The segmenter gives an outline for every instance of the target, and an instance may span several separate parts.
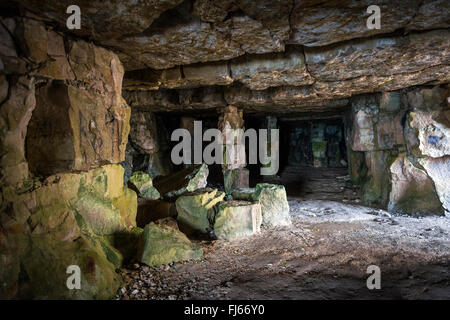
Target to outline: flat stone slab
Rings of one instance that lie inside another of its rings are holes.
[[[158,177],[158,179],[155,179],[154,184],[164,199],[174,199],[187,192],[191,192],[196,190],[201,189],[206,187],[208,174],[209,174],[208,165],[204,164],[199,165],[194,165],[184,169],[178,172],[162,177]]]
[[[291,218],[289,212],[289,206],[286,193],[284,186],[265,183],[257,184],[255,188],[239,188],[232,191],[232,196],[234,200],[255,201],[261,204],[262,221],[262,225],[269,227],[291,225]]]

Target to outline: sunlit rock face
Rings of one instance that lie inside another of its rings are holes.
[[[450,94],[448,86],[420,87],[375,95],[365,95],[352,98],[352,127],[349,136],[351,151],[364,152],[367,171],[364,177],[355,177],[362,181],[363,200],[368,204],[376,204],[388,207],[391,211],[412,214],[448,214],[448,187],[446,182],[449,177],[448,168],[448,131],[450,127],[448,116],[449,112],[447,98]],[[352,164],[356,167],[357,163]]]
[[[114,247],[117,234],[130,234],[136,225],[137,197],[135,192],[123,186],[124,170],[118,163],[124,160],[129,131],[130,109],[121,94],[124,69],[116,54],[86,41],[70,39],[36,20],[18,17],[2,17],[0,27],[1,110],[0,115],[1,176],[0,219],[0,258],[2,262],[0,274],[0,298],[74,299],[111,298],[122,281],[115,270],[120,267],[125,253]],[[80,290],[68,290],[66,269],[72,265],[78,265],[82,274]]]
[[[427,175],[426,171],[420,169],[414,166],[406,156],[401,156],[392,163],[390,168],[391,174],[392,188],[389,201],[389,210],[400,213],[407,212],[414,214],[443,214],[443,208],[431,178]]]

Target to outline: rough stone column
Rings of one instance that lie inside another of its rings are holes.
[[[278,145],[272,147],[271,134],[271,130],[273,129],[277,129],[277,124],[278,122],[276,117],[272,116],[266,116],[264,123],[264,127],[267,131],[267,146],[266,153],[267,151],[267,156],[271,157],[272,156],[270,153],[272,149],[273,148],[278,149],[279,147],[279,141],[274,142]],[[273,179],[278,175],[274,174],[276,175],[265,175],[261,178],[265,181],[273,181]],[[270,167],[271,163],[270,162],[267,164],[262,164],[263,167]]]
[[[180,120],[180,128],[182,128],[188,130],[190,133],[193,140],[194,138],[194,121],[196,121],[196,119],[192,117],[181,117]],[[191,147],[191,153],[190,164],[184,164],[184,167],[190,167],[194,162],[194,143],[192,140]]]
[[[233,189],[241,187],[249,187],[249,171],[245,168],[246,164],[245,144],[243,145],[239,145],[241,142],[235,130],[233,135],[234,136],[227,136],[227,129],[234,129],[234,130],[240,129],[245,130],[243,116],[243,111],[233,106],[227,106],[222,111],[221,115],[219,116],[218,127],[221,131],[223,135],[223,144],[224,142],[222,172],[223,170],[225,191],[229,195]],[[228,153],[230,156],[226,157]]]
[[[311,130],[311,134],[312,148],[314,160],[314,167],[322,167],[327,165],[326,151],[327,149],[327,142],[325,138],[325,123],[319,123],[317,124],[313,124]]]

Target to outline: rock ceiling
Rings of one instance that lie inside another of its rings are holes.
[[[325,0],[220,0],[143,0],[139,1],[81,0],[75,2],[80,6],[82,14],[82,28],[73,33],[115,51],[125,66],[124,96],[131,106],[148,108],[154,111],[206,109],[232,104],[254,112],[260,111],[301,109],[307,111],[345,105],[352,95],[372,92],[396,90],[415,85],[447,83],[450,79],[450,2],[446,0],[430,0],[376,1],[381,9],[381,29],[368,29],[365,22],[370,15],[365,9],[375,1]],[[74,4],[74,0],[17,0],[23,13],[55,24],[62,31],[66,32],[67,6]]]

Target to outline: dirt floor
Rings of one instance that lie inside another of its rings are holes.
[[[347,178],[334,176],[333,181],[341,181],[326,195],[326,189],[322,189],[322,196],[331,200],[311,200],[306,197],[289,197],[290,212],[292,217],[292,226],[269,229],[262,229],[261,233],[242,240],[230,242],[223,241],[199,242],[204,248],[204,260],[200,262],[177,263],[159,268],[150,268],[144,265],[135,264],[122,272],[127,284],[118,290],[117,299],[450,299],[450,219],[446,217],[434,217],[414,218],[406,216],[392,215],[385,211],[358,205],[353,190],[341,189]],[[367,269],[369,265],[377,265],[381,271],[381,289],[368,290],[366,283],[368,276]]]
[[[398,216],[391,217],[383,211],[328,201],[305,201],[291,200],[290,204],[293,221],[293,226],[267,230],[263,229],[261,233],[246,239],[232,242],[218,241],[202,243],[205,251],[204,262],[175,264],[157,269],[138,264],[123,272],[127,285],[119,290],[117,298],[124,299],[338,299],[450,299],[450,219],[443,217],[414,218]],[[368,290],[366,286],[367,267],[374,264],[381,268],[381,290]]]

